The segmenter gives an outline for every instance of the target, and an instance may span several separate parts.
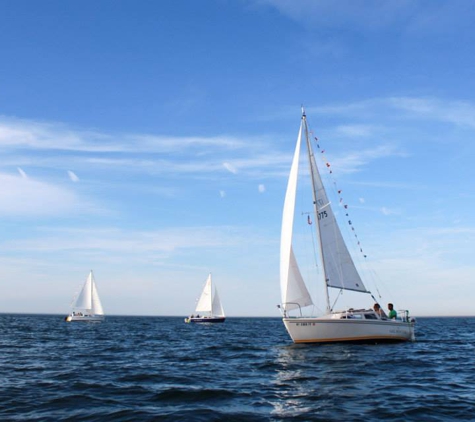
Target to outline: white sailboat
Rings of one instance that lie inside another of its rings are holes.
[[[210,273],[207,279],[195,309],[195,313],[189,317],[185,318],[185,323],[223,323],[225,320],[225,315],[216,287],[213,289],[211,273]]]
[[[77,296],[73,301],[72,312],[64,319],[68,322],[82,321],[85,322],[102,322],[104,319],[104,312],[98,293],[92,270],[91,270],[81,290]]]
[[[281,238],[280,265],[280,278],[282,303],[279,307],[283,313],[283,322],[290,336],[295,343],[309,343],[371,341],[401,341],[414,340],[414,320],[410,320],[408,311],[401,311],[397,317],[390,319],[377,313],[372,309],[348,309],[336,311],[331,307],[329,289],[348,290],[368,295],[375,300],[364,284],[345,243],[333,211],[316,164],[304,110],[302,110],[302,118],[289,178],[284,205]],[[326,299],[326,312],[320,316],[304,317],[301,310],[314,304],[306,285],[294,254],[293,240],[294,220],[297,186],[302,137],[306,143],[313,197],[309,203],[315,218],[323,283]]]

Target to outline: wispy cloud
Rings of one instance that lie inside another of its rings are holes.
[[[352,0],[342,0],[336,5],[333,1],[329,0],[311,1],[313,0],[302,0],[297,2],[290,0],[260,0],[259,3],[273,6],[283,14],[297,21],[308,24],[318,24],[326,27],[331,26],[337,26],[350,25],[360,27],[378,28],[386,26],[402,18],[411,12],[411,2],[404,0],[388,3],[375,0],[364,1]]]
[[[76,182],[80,181],[79,180],[79,177],[73,172],[71,171],[69,171],[67,172],[69,177],[71,181]]]
[[[23,179],[28,179],[28,177],[24,170],[18,167],[19,168],[17,168],[20,175]]]
[[[389,104],[393,105],[396,108],[410,113],[414,116],[421,117],[428,119],[452,123],[459,126],[465,126],[475,130],[475,105],[467,101],[444,101],[434,98],[422,98],[400,97],[394,97],[387,100]]]
[[[328,28],[343,28],[354,31],[382,31],[396,27],[403,33],[428,34],[454,32],[467,27],[473,21],[474,11],[469,2],[418,2],[407,0],[402,0],[390,2],[383,2],[376,0],[341,0],[337,2],[330,0],[302,0],[298,1],[288,0],[258,0],[257,4],[273,7],[283,15],[309,28],[319,27]]]
[[[22,174],[18,177],[7,174],[0,173],[0,215],[20,216],[39,215],[56,215],[80,208],[84,211],[84,206],[80,206],[77,196],[71,191],[61,187],[52,184],[34,180],[26,177]]]
[[[242,169],[247,171],[242,176],[276,172],[274,167],[288,165],[288,156],[278,151],[269,149],[270,138],[268,132],[261,137],[212,136],[208,137],[188,137],[136,134],[110,133],[69,128],[62,124],[38,122],[4,117],[0,117],[0,149],[8,154],[2,164],[8,166],[20,164],[51,169],[64,169],[72,181],[79,181],[78,175],[69,169],[73,167],[78,170],[85,168],[92,169],[101,169],[158,174],[172,174],[176,175],[193,173],[210,175],[225,171],[235,174]],[[227,160],[223,162],[223,154],[232,155],[232,162]]]
[[[337,133],[347,136],[354,137],[368,137],[374,134],[376,128],[373,126],[361,124],[356,125],[343,125],[339,126],[335,129]]]
[[[407,155],[402,152],[394,145],[381,145],[374,148],[368,149],[355,150],[349,153],[341,154],[331,161],[331,167],[341,174],[353,173],[362,170],[360,169],[369,163],[369,162],[383,158],[394,157],[398,156],[403,157]],[[323,161],[326,166],[326,156],[321,156]]]
[[[238,150],[245,147],[249,147],[249,143],[232,136],[188,137],[122,133],[108,133],[97,131],[69,128],[63,124],[38,122],[29,120],[15,119],[0,115],[0,148],[26,147],[38,150],[43,150],[103,152],[115,153],[120,152],[156,152],[160,153],[179,152],[183,153],[187,149],[196,149],[205,147],[222,150]],[[255,138],[253,144],[259,144],[259,140]]]
[[[351,119],[355,117],[371,120],[378,116],[385,116],[386,121],[391,121],[390,117],[400,120],[403,119],[412,120],[421,118],[439,121],[472,128],[475,128],[475,104],[467,101],[442,100],[442,99],[426,97],[388,97],[386,98],[376,98],[350,103],[329,105],[318,107],[313,107],[309,109],[311,113],[327,115],[344,115]],[[370,135],[377,130],[381,129],[381,125],[377,126],[371,125],[347,125],[337,127],[336,130],[342,133],[347,133],[351,135]]]
[[[224,162],[223,165],[223,167],[231,173],[233,174],[237,174],[237,168],[233,165],[227,162]]]
[[[384,215],[388,216],[390,215],[399,214],[399,212],[395,210],[387,208],[388,207],[382,207],[381,209],[381,213]]]
[[[186,227],[173,227],[148,231],[136,231],[112,228],[88,229],[66,229],[51,227],[40,228],[33,234],[34,238],[27,240],[13,240],[0,243],[0,249],[12,251],[22,251],[26,253],[98,253],[135,256],[141,259],[143,254],[166,253],[178,252],[180,250],[190,250],[206,248],[214,248],[238,246],[252,236],[258,242],[258,235],[254,235],[243,227],[221,226],[208,226],[198,227],[188,226]]]

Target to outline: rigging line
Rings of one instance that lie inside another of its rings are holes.
[[[316,142],[317,147],[321,154],[322,161],[324,162],[326,168],[327,168],[335,190],[339,199],[339,204],[344,207],[345,211],[345,215],[348,219],[347,221],[356,240],[356,249],[358,249],[364,259],[368,257],[363,250],[362,246],[350,217],[348,210],[348,205],[343,201],[343,197],[341,195],[342,190],[338,186],[336,180],[333,175],[333,170],[332,172],[331,166],[324,153],[326,150],[322,149],[318,140],[318,139],[313,132],[314,131],[310,131]],[[354,239],[352,243],[354,244]],[[352,238],[352,236],[349,237]]]
[[[378,281],[373,269],[366,267],[368,263],[367,256],[363,249],[359,238],[353,224],[348,211],[348,206],[343,199],[342,194],[341,196],[342,191],[339,187],[333,174],[333,171],[331,166],[325,155],[325,150],[321,147],[320,142],[311,129],[309,129],[309,133],[313,136],[325,167],[327,169],[329,177],[332,182],[333,188],[332,190],[334,195],[339,199],[339,204],[345,209],[344,213],[348,220],[348,224],[344,224],[348,238],[352,240],[351,242],[355,251],[359,250],[356,256],[364,259],[359,264],[363,264],[361,269],[364,269],[365,273],[369,273],[369,275],[373,285],[376,289],[378,296],[382,298],[378,285]],[[376,300],[373,295],[372,296],[374,300]],[[348,229],[351,228],[351,231]]]
[[[334,307],[336,304],[339,298],[343,293],[343,289],[340,289],[338,295],[336,297],[330,310],[333,311]]]
[[[338,200],[339,205],[344,208],[344,212],[348,224],[340,224],[340,228],[344,230],[347,238],[352,246],[353,253],[353,257],[357,259],[359,263],[359,272],[363,271],[365,275],[364,279],[368,279],[367,256],[363,249],[362,245],[351,219],[348,207],[341,194],[342,190],[338,185],[333,173],[331,165],[325,155],[325,150],[321,147],[320,142],[312,130],[309,131],[314,138],[322,160],[328,172],[328,176],[332,186],[331,192]],[[379,288],[373,277],[373,285],[379,293]],[[342,216],[341,223],[346,219]]]

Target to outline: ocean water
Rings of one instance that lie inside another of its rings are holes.
[[[372,344],[293,345],[279,318],[228,318],[224,324],[208,325],[185,324],[182,317],[109,317],[101,324],[64,323],[62,316],[40,315],[0,315],[0,420],[17,421],[335,421],[475,421],[475,318],[418,318],[416,329],[417,342],[412,343]]]

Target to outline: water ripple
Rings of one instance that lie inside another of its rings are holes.
[[[295,345],[291,343],[280,320],[269,318],[231,318],[221,325],[202,325],[184,324],[182,318],[108,317],[104,324],[65,324],[60,316],[0,315],[0,363],[2,378],[0,386],[0,419],[15,421],[223,421],[357,421],[456,421],[473,420],[475,397],[473,355],[475,348],[475,318],[419,318],[416,343],[381,345]]]

